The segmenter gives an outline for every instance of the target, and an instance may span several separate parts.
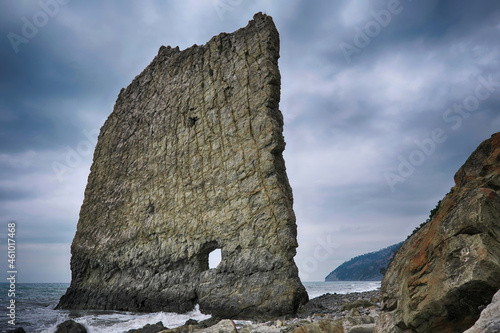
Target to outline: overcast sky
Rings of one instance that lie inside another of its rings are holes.
[[[74,0],[6,0],[0,3],[0,237],[5,259],[8,221],[17,221],[18,277],[20,282],[70,282],[70,245],[74,235],[98,131],[111,111],[120,89],[124,87],[151,62],[161,45],[179,46],[182,50],[194,44],[204,44],[214,35],[244,27],[256,12],[261,11],[272,16],[280,33],[282,88],[281,108],[285,119],[285,161],[294,193],[299,245],[296,260],[303,281],[320,281],[346,259],[403,241],[454,184],[454,174],[480,142],[500,130],[500,1],[410,0],[395,1],[205,0],[82,1]],[[1,261],[0,269],[7,271],[6,259]]]

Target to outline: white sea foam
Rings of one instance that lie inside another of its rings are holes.
[[[161,312],[153,313],[141,313],[115,312],[107,314],[94,311],[86,315],[76,318],[71,318],[71,312],[67,311],[60,311],[56,323],[42,330],[41,333],[53,333],[58,325],[66,320],[71,319],[85,326],[89,333],[108,333],[125,332],[131,329],[136,329],[141,328],[148,324],[154,324],[161,321],[165,327],[172,328],[182,326],[188,319],[203,320],[210,318],[210,316],[201,313],[197,304],[193,311],[183,314]]]

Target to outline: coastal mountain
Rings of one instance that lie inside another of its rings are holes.
[[[324,281],[378,281],[382,280],[384,274],[394,255],[403,243],[401,242],[378,251],[365,254],[356,257],[345,262],[339,266],[326,277]]]

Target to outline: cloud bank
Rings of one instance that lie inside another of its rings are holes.
[[[303,280],[318,281],[344,261],[365,252],[377,250],[405,239],[453,185],[453,175],[479,143],[500,129],[500,79],[499,66],[500,4],[494,0],[472,2],[391,0],[363,1],[245,1],[231,0],[201,1],[116,1],[25,0],[1,2],[0,7],[0,196],[0,244],[6,245],[8,220],[18,221],[20,282],[52,282],[69,281],[70,244],[73,238],[99,128],[110,113],[119,91],[149,64],[161,45],[186,47],[204,43],[220,32],[230,32],[246,25],[255,12],[262,11],[273,16],[281,37],[282,111],[285,118],[286,162],[290,181],[294,192],[299,238],[296,260]]]

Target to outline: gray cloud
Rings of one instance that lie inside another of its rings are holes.
[[[20,44],[16,54],[7,36],[10,31],[22,35],[23,17],[30,20],[42,9],[37,2],[4,2],[0,4],[0,107],[0,222],[15,220],[20,222],[20,247],[24,244],[26,281],[35,281],[43,271],[43,281],[60,281],[69,279],[69,244],[74,234],[97,131],[110,113],[118,93],[152,60],[161,45],[186,47],[207,42],[216,33],[233,31],[247,24],[255,12],[262,11],[273,16],[281,37],[282,108],[285,118],[286,158],[288,173],[294,192],[300,245],[296,258],[303,277],[308,280],[320,280],[344,260],[400,241],[425,219],[435,204],[453,185],[453,175],[479,143],[500,129],[500,86],[493,85],[488,97],[479,101],[473,112],[447,113],[455,105],[473,101],[479,81],[490,78],[494,82],[500,82],[500,47],[495,43],[500,33],[500,4],[492,0],[469,2],[402,0],[386,25],[372,31],[368,42],[347,60],[340,43],[354,46],[359,34],[368,27],[374,29],[381,12],[389,9],[391,1],[275,1],[233,2],[223,1],[127,1],[71,1],[58,10],[27,44]],[[386,180],[387,172],[396,172],[402,158],[408,160],[431,137],[434,129],[441,129],[444,137],[412,172],[391,188]],[[314,267],[315,251],[326,243],[330,257]],[[47,255],[54,255],[54,267],[47,271]]]

